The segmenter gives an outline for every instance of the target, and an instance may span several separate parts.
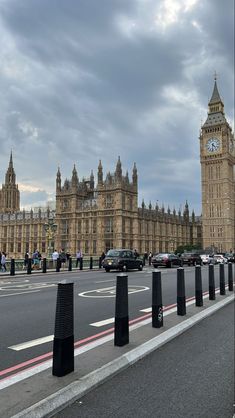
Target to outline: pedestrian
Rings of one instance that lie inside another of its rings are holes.
[[[39,263],[38,252],[36,249],[32,255],[32,269],[39,269]]]
[[[101,257],[101,261],[103,261],[105,257],[105,253],[103,252],[102,251]]]
[[[149,266],[151,266],[152,254],[151,250],[148,257],[149,262]]]
[[[6,271],[5,272],[7,271],[6,266],[6,253],[4,252],[2,252],[1,261],[2,271]]]
[[[134,250],[134,258],[138,258],[139,256],[139,254],[135,248]]]
[[[61,249],[60,253],[59,254],[59,258],[61,263],[61,267],[64,269],[66,261],[66,255],[64,249]]]
[[[56,267],[57,260],[59,256],[59,254],[57,250],[55,249],[53,253],[52,254],[52,258],[54,267]]]
[[[76,254],[76,266],[77,268],[79,263],[80,265],[81,261],[82,257],[83,259],[83,255],[81,249],[79,249]]]
[[[24,263],[23,268],[24,270],[27,269],[29,257],[29,253],[27,250],[25,253],[24,259]]]

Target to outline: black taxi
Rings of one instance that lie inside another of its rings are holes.
[[[102,263],[102,265],[106,272],[108,272],[112,269],[121,271],[125,271],[133,269],[138,269],[140,272],[143,268],[143,260],[136,256],[134,252],[134,251],[127,249],[110,249],[107,253]]]

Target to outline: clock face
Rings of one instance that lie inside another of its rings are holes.
[[[218,151],[218,150],[220,147],[220,140],[216,138],[212,138],[208,139],[208,140],[206,144],[206,149],[210,152],[214,152]]]

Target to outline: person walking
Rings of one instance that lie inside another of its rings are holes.
[[[1,261],[2,271],[6,272],[7,271],[6,264],[6,254],[7,253],[3,252],[2,253]]]
[[[66,261],[66,254],[64,250],[65,249],[61,249],[61,250],[59,254],[60,261],[61,263],[61,267],[64,269]]]
[[[23,268],[24,270],[27,269],[29,257],[29,253],[27,250],[24,257],[24,263]]]
[[[79,263],[80,265],[81,261],[82,257],[83,259],[83,255],[81,249],[79,249],[76,254],[76,266],[77,268]]]
[[[57,250],[55,249],[53,253],[52,254],[53,266],[56,267],[57,260],[59,256],[59,254]]]

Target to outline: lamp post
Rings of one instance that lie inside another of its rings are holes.
[[[54,219],[50,217],[48,218],[48,222],[44,224],[44,228],[46,232],[47,244],[48,244],[47,251],[47,255],[49,259],[51,258],[53,251],[54,250],[53,245],[55,233],[57,229],[57,224],[54,223]]]

